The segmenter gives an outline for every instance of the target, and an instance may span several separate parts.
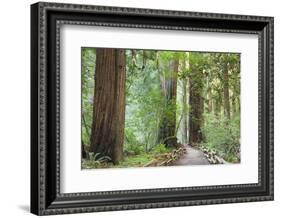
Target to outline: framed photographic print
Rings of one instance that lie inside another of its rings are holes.
[[[273,21],[271,17],[144,9],[51,3],[41,2],[31,5],[31,213],[42,215],[180,206],[273,200]]]

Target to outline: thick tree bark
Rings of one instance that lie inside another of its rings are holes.
[[[223,80],[224,88],[224,114],[229,120],[230,118],[230,108],[229,91],[229,83],[228,66],[226,62],[225,64],[225,68],[223,73],[224,77],[224,82]]]
[[[191,69],[192,73],[191,73],[189,81],[190,83],[189,87],[190,89],[189,102],[190,106],[189,129],[189,144],[193,146],[195,146],[202,141],[202,135],[201,128],[203,121],[203,109],[204,101],[202,95],[202,77],[200,76],[200,72],[199,72],[191,67]]]
[[[203,103],[203,99],[201,96],[200,92],[197,91],[199,90],[192,90],[194,91],[190,91],[190,106],[191,106],[189,122],[189,128],[190,132],[189,139],[189,144],[193,146],[196,145],[202,141],[201,124],[202,126],[203,118],[202,119],[203,112],[202,108],[203,109],[202,105]]]
[[[100,153],[100,156],[109,156],[114,164],[118,163],[122,159],[124,135],[125,117],[125,88],[126,66],[125,50],[121,49],[108,49],[98,48],[96,51],[96,64],[95,79],[94,102],[93,118],[90,151],[96,153]]]
[[[179,62],[178,57],[174,59],[169,61],[169,72],[162,76],[161,81],[161,86],[165,99],[165,110],[169,111],[168,113],[164,113],[161,121],[159,131],[158,138],[158,142],[162,142],[163,143],[167,146],[175,146],[177,142],[176,133],[176,104],[177,82],[177,76],[179,64]]]

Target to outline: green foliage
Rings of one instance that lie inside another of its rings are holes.
[[[139,144],[139,142],[135,141],[136,142],[130,141],[126,141],[124,145],[124,153],[127,155],[137,155],[145,151],[143,150],[145,149],[143,145]]]
[[[238,162],[240,157],[240,60],[240,55],[228,53],[196,52],[157,51],[151,50],[134,50],[126,49],[126,103],[125,116],[124,159],[118,166],[113,166],[108,163],[104,166],[103,164],[109,160],[108,157],[101,157],[97,154],[91,155],[89,160],[85,160],[83,164],[84,168],[114,167],[141,166],[148,162],[157,154],[162,153],[166,153],[170,151],[158,138],[159,130],[162,125],[163,118],[170,120],[175,119],[176,113],[176,131],[175,135],[179,136],[183,131],[183,120],[187,123],[191,116],[194,109],[188,102],[192,90],[198,93],[202,97],[204,116],[197,119],[202,119],[203,144],[218,151],[227,161],[234,162]],[[91,128],[93,120],[93,102],[95,81],[94,79],[95,69],[96,49],[92,48],[82,48],[81,53],[82,63],[82,139],[86,147],[90,145]],[[224,85],[226,84],[223,76],[226,68],[228,69],[228,86],[231,105],[231,118],[229,121],[224,115]],[[163,89],[163,85],[171,85],[171,80],[177,78],[177,99],[167,100]],[[170,66],[173,60],[179,60],[178,75],[173,74]],[[183,86],[185,86],[187,103],[185,106],[183,103]],[[185,111],[185,120],[183,117],[183,111]]]
[[[140,51],[134,51],[134,55],[133,59],[128,51],[127,54],[127,67],[126,98],[125,139],[126,137],[125,146],[125,151],[137,153],[144,151],[148,152],[151,148],[155,144],[158,132],[158,126],[160,121],[161,113],[163,113],[163,109],[164,99],[160,89],[159,88],[159,76],[157,66],[157,62],[155,62],[156,52],[154,51],[145,52],[145,58],[143,52],[139,50]]]
[[[130,155],[125,156],[123,160],[119,162],[119,164],[118,165],[114,165],[110,162],[102,160],[101,161],[95,160],[96,161],[90,160],[84,160],[82,163],[82,168],[84,169],[103,168],[114,168],[133,167],[142,167],[154,158],[153,154],[147,153],[140,153],[142,154]]]
[[[119,165],[115,166],[116,167],[138,167],[143,166],[151,160],[153,159],[153,155],[148,153],[140,153],[142,154],[132,155],[126,156],[123,161],[120,162]]]
[[[163,144],[158,144],[153,148],[152,152],[156,154],[166,153],[170,151],[171,149],[167,147]]]
[[[229,121],[224,117],[218,117],[212,114],[205,114],[204,119],[205,117],[205,125],[202,129],[203,134],[204,138],[204,146],[215,150],[229,162],[239,162],[240,142],[240,115],[238,114],[232,117]]]
[[[85,145],[89,146],[90,142],[91,128],[92,122],[93,106],[94,84],[95,59],[95,49],[93,48],[83,48],[81,49],[82,55],[82,78],[81,76],[82,84],[82,139]]]
[[[99,153],[92,153],[90,152],[89,154],[90,158],[88,158],[92,161],[100,162],[105,161],[110,161],[111,159],[110,157],[106,156],[101,156],[101,154]]]
[[[89,158],[88,160],[84,160],[82,163],[82,168],[88,169],[95,168],[99,168],[106,164],[111,160],[111,158],[107,156],[101,156],[100,153],[89,153]]]

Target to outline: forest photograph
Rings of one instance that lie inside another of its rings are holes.
[[[240,164],[240,153],[240,53],[188,51],[148,50],[136,49],[101,48],[81,47],[81,155],[81,169],[115,168],[202,165],[221,164]]]

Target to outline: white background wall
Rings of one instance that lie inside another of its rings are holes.
[[[29,5],[36,1],[29,1],[11,0],[9,1],[1,1],[0,18],[0,98],[1,102],[0,113],[0,217],[24,217],[33,216],[29,213],[30,171],[30,138],[30,110],[30,16]],[[278,133],[281,129],[281,107],[280,100],[281,88],[277,86],[281,80],[279,72],[281,56],[281,46],[280,42],[281,34],[281,20],[280,7],[277,0],[257,0],[253,1],[237,0],[228,1],[224,0],[130,0],[88,0],[80,1],[76,0],[62,1],[56,0],[61,2],[133,7],[151,8],[226,13],[261,15],[270,16],[275,16],[275,130],[275,202],[265,202],[232,204],[188,207],[111,212],[92,214],[69,215],[69,217],[93,217],[107,218],[152,217],[229,217],[277,217],[281,210],[281,174],[280,170],[281,162],[281,150],[279,144],[281,137]]]

